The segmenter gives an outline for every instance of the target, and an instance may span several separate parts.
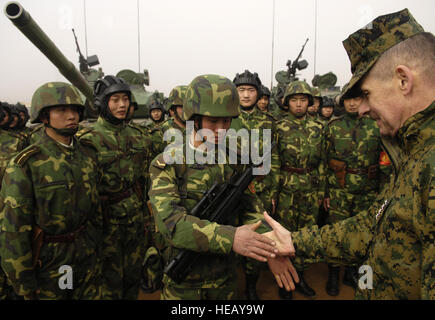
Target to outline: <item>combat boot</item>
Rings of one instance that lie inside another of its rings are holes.
[[[340,267],[334,267],[330,265],[328,265],[328,280],[326,286],[326,292],[331,296],[337,296],[339,293],[339,286],[338,281],[339,283],[339,277]]]
[[[345,267],[345,271],[343,280],[343,284],[353,287],[355,289],[357,288],[359,279],[358,276],[356,269],[356,267]]]
[[[256,290],[256,286],[258,278],[258,275],[246,275],[246,284],[245,293],[247,300],[260,300],[257,294]]]
[[[279,296],[282,300],[292,300],[293,298],[293,293],[294,292],[285,290],[285,288],[279,288],[278,292]]]
[[[298,271],[299,281],[300,282],[295,284],[296,288],[296,290],[305,296],[311,299],[313,299],[316,297],[316,293],[306,282],[304,278],[304,272],[302,271]]]

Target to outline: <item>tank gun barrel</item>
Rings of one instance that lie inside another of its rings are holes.
[[[93,109],[92,105],[93,99],[93,88],[88,83],[81,73],[76,69],[73,63],[69,61],[46,34],[38,25],[27,11],[23,8],[21,4],[15,1],[13,1],[6,4],[4,11],[5,14],[11,21],[36,47],[58,68],[59,72],[75,86],[79,89],[88,100],[89,106]]]

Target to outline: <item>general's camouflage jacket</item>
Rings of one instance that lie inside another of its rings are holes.
[[[44,244],[41,251],[42,271],[57,268],[64,264],[72,266],[75,260],[87,255],[94,255],[101,239],[102,221],[101,210],[97,188],[101,174],[100,168],[96,165],[95,150],[79,142],[74,137],[74,143],[72,148],[63,147],[45,134],[38,145],[32,145],[25,149],[13,158],[6,170],[0,195],[0,240],[4,244],[0,253],[1,257],[2,268],[8,276],[17,294],[26,295],[34,291],[37,287],[35,272],[32,266],[32,228],[36,224],[48,235],[61,235],[78,230],[81,226],[86,225],[85,229],[73,244],[67,243],[54,243]]]
[[[408,119],[399,130],[395,139],[383,139],[383,144],[395,169],[389,185],[383,189],[371,208],[343,221],[319,229],[315,226],[291,233],[297,254],[296,259],[303,259],[309,263],[321,261],[336,262],[345,264],[354,263],[370,267],[373,272],[372,289],[357,289],[355,299],[435,299],[435,137],[435,101],[429,107]]]

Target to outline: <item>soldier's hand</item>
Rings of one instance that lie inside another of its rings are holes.
[[[233,251],[244,256],[263,262],[266,262],[270,258],[274,258],[278,251],[275,247],[275,242],[269,238],[254,231],[262,224],[261,220],[256,223],[249,225],[244,225],[236,228],[236,231],[233,243]]]
[[[279,255],[284,255],[295,256],[295,250],[292,242],[291,233],[280,224],[267,214],[267,212],[264,212],[264,216],[267,223],[272,227],[273,231],[262,234],[276,241],[276,246]]]
[[[325,211],[328,211],[330,207],[330,198],[325,198],[323,202],[323,204]]]
[[[288,257],[279,256],[273,259],[268,259],[268,264],[270,269],[273,274],[278,285],[281,289],[284,286],[287,291],[291,291],[295,290],[294,281],[299,282],[298,274],[296,270],[291,262]]]

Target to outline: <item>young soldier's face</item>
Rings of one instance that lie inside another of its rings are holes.
[[[19,118],[18,117],[15,113],[13,116],[12,114],[13,119],[11,123],[9,125],[10,128],[13,128],[17,126]]]
[[[154,109],[152,110],[151,111],[151,115],[152,119],[156,121],[160,119],[162,115],[162,111],[159,109]]]
[[[238,95],[239,93],[240,105],[243,107],[249,107],[253,106],[256,102],[258,93],[257,94],[257,90],[254,86],[248,85],[241,85],[237,87]]]
[[[225,136],[223,133],[219,138],[219,130],[223,130],[222,129],[226,130],[230,129],[232,117],[217,117],[203,116],[202,119],[202,127],[203,129],[207,129],[212,131],[214,135],[214,139],[213,143],[218,144],[223,142],[225,138]]]
[[[112,115],[118,119],[122,120],[126,118],[127,116],[128,108],[130,104],[130,101],[127,94],[123,93],[119,92],[121,93],[115,93],[110,96],[108,103],[109,108]]]
[[[79,114],[77,106],[65,106],[56,106],[50,108],[49,113],[50,124],[53,128],[60,129],[69,128],[73,129],[78,127],[79,121]],[[47,122],[49,120],[44,119],[43,122]]]
[[[308,107],[308,111],[310,114],[314,114],[318,112],[318,109],[320,105],[320,100],[321,99],[313,97],[315,98],[312,99],[314,100],[314,104],[313,105]]]
[[[329,106],[327,107],[323,107],[321,111],[322,115],[327,118],[330,118],[332,115],[333,111],[333,107],[329,107]]]
[[[180,119],[184,119],[182,118],[183,114],[183,106],[176,106],[176,110],[177,114]]]
[[[269,98],[266,96],[262,96],[257,103],[258,108],[263,111],[267,111],[267,107],[269,103]]]
[[[351,113],[357,113],[361,104],[362,100],[362,97],[353,97],[355,98],[344,99],[343,102],[346,112]]]
[[[290,111],[293,115],[297,117],[301,117],[305,115],[308,107],[309,101],[308,97],[304,94],[295,94],[290,97],[289,102],[289,107]]]

